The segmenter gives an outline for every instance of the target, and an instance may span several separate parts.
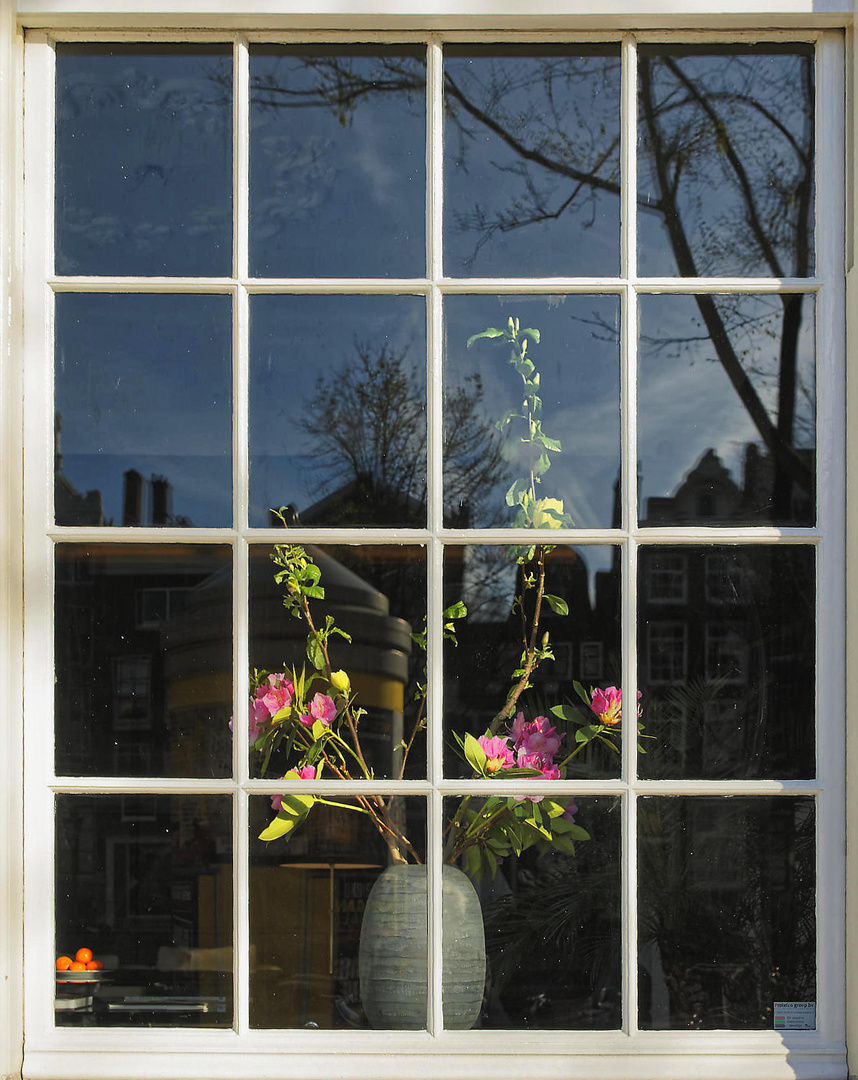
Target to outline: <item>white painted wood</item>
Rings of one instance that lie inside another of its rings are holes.
[[[21,362],[22,312],[21,235],[18,225],[22,216],[22,109],[23,40],[16,29],[14,11],[10,5],[0,5],[0,236],[0,507],[0,701],[4,720],[0,726],[0,896],[0,1076],[18,1075],[22,1065],[23,991],[23,867],[22,834],[23,826],[22,727],[20,720],[23,695],[22,652],[23,559],[22,516],[22,367]]]
[[[247,896],[247,798],[283,788],[283,782],[250,780],[244,746],[237,739],[234,780],[53,778],[45,712],[37,697],[27,703],[28,754],[26,868],[30,891],[26,925],[28,1046],[24,1075],[45,1080],[298,1077],[336,1078],[548,1077],[631,1080],[842,1078],[844,1058],[843,989],[843,670],[844,574],[842,450],[843,342],[842,244],[841,179],[829,162],[842,160],[842,45],[812,30],[799,36],[820,40],[818,192],[820,264],[814,279],[636,279],[635,207],[628,180],[634,176],[634,38],[624,39],[625,84],[623,277],[508,281],[443,279],[441,261],[442,104],[438,38],[429,41],[427,277],[407,280],[252,280],[247,275],[247,39],[237,37],[235,277],[214,279],[58,278],[52,272],[52,50],[47,40],[34,35],[27,54],[27,272],[25,280],[27,598],[31,606],[24,646],[27,675],[37,677],[51,657],[52,540],[227,543],[234,545],[235,727],[246,732],[248,547],[282,540],[282,531],[247,528],[247,407],[248,298],[256,292],[426,295],[429,352],[430,528],[417,530],[345,530],[336,540],[351,543],[422,542],[428,555],[431,701],[430,774],[426,782],[379,781],[372,789],[382,793],[412,792],[430,799],[431,1033],[255,1032],[249,1026],[248,972],[240,960],[236,972],[236,1031],[56,1029],[52,1025],[53,981],[46,960],[53,953],[52,793],[134,791],[231,794],[235,803],[236,897]],[[636,555],[640,546],[666,542],[813,543],[818,549],[820,576],[819,654],[827,681],[819,685],[820,777],[806,781],[638,781],[632,730],[626,732],[621,780],[508,783],[504,791],[619,795],[624,799],[624,1028],[622,1032],[444,1032],[440,1029],[440,820],[443,797],[482,789],[476,782],[443,780],[441,765],[441,583],[444,544],[530,541],[623,544],[623,687],[634,700]],[[819,804],[820,960],[827,970],[820,989],[821,1025],[819,1032],[639,1032],[636,1027],[636,799],[643,794],[786,794],[816,795]],[[636,301],[640,293],[779,293],[797,290],[816,293],[820,367],[819,446],[827,461],[818,528],[638,529],[635,516]],[[75,529],[52,526],[51,291],[224,292],[234,296],[235,487],[235,529]],[[623,297],[623,479],[625,516],[620,529],[503,533],[444,530],[441,519],[440,412],[443,296],[472,293],[542,293],[553,290],[571,293],[609,292]],[[443,20],[450,26],[465,18],[454,2],[324,3],[314,4],[248,0],[237,13],[234,2],[19,0],[18,11],[28,25],[180,25],[196,20],[195,41],[207,37],[198,26],[273,25],[290,17],[382,22]],[[664,26],[694,14],[715,19],[713,4],[608,2],[571,5],[560,0],[485,0],[467,5],[469,20],[576,27],[576,19],[604,17],[615,27],[636,21]],[[799,19],[813,28],[842,20],[849,3],[730,3],[717,6],[722,28],[734,12],[746,27]],[[20,591],[13,572],[3,583],[11,617],[0,628],[0,645],[14,661]],[[246,906],[238,902],[234,914],[237,952],[245,956],[249,939]],[[24,682],[15,666],[4,701],[12,717]],[[0,900],[0,917],[15,908],[15,850],[10,851],[11,887]],[[3,359],[19,345],[13,320],[0,326]],[[5,397],[0,440],[16,437],[16,418]],[[14,455],[0,473],[7,492],[16,482]],[[14,553],[21,537],[13,525],[0,535]],[[296,529],[289,536],[298,542],[321,539],[321,532]],[[8,765],[13,782],[20,758],[14,733]],[[14,176],[5,162],[0,171],[0,194]],[[14,361],[0,394],[17,387]],[[15,265],[3,242],[0,255],[3,267]],[[320,784],[341,792],[361,785]]]

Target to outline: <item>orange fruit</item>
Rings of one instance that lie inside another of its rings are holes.
[[[72,963],[71,958],[62,954],[56,960],[56,970],[60,971],[64,971],[69,969]]]
[[[90,948],[79,948],[75,955],[75,960],[85,965],[93,959],[93,954]]]
[[[69,971],[86,971],[86,963],[75,961],[70,964]]]
[[[104,966],[100,960],[94,959],[86,963],[86,970],[103,970]]]

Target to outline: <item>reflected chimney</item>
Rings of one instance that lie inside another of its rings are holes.
[[[151,478],[152,498],[151,504],[152,524],[158,526],[168,525],[172,519],[172,487],[166,477],[153,474]]]
[[[122,525],[127,526],[139,526],[142,522],[144,481],[141,474],[135,470],[131,469],[125,472],[123,478],[123,510]]]

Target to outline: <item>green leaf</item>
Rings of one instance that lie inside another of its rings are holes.
[[[281,813],[286,813],[293,817],[301,818],[306,817],[316,801],[316,797],[310,794],[288,794],[281,796]]]
[[[311,634],[307,640],[307,644],[306,651],[308,659],[315,669],[319,671],[323,670],[324,666],[324,655],[316,635]]]
[[[500,419],[495,422],[495,426],[498,430],[502,430],[509,424],[512,419],[523,419],[522,414],[516,410],[508,410]]]
[[[465,758],[474,770],[476,772],[481,775],[485,775],[485,770],[487,762],[487,755],[474,736],[469,733],[465,735],[463,747]]]
[[[521,330],[520,335],[523,337],[528,337],[532,339],[536,345],[540,343],[540,331],[537,329],[529,328],[527,329]]]
[[[259,835],[259,839],[266,841],[270,841],[275,840],[287,834],[296,828],[299,823],[297,819],[286,816],[282,816],[278,815]]]
[[[523,478],[517,478],[507,491],[505,498],[507,505],[512,506],[523,503],[529,494],[529,482]]]
[[[589,707],[591,703],[591,696],[580,682],[574,680],[573,686],[580,699]]]
[[[468,338],[466,347],[470,348],[475,341],[485,338],[490,339],[506,336],[505,331],[497,328],[490,327],[479,333],[475,334]]]
[[[551,707],[550,712],[555,716],[567,723],[582,723],[582,717],[580,712],[576,707],[560,704]]]
[[[563,616],[567,616],[569,612],[568,603],[562,598],[553,594],[544,593],[544,600],[550,607],[554,613]]]
[[[574,856],[576,853],[575,846],[572,840],[565,836],[555,836],[552,843],[555,850],[563,854]]]
[[[458,600],[446,608],[443,613],[444,619],[452,619],[463,618],[467,616],[467,608],[463,601]]]

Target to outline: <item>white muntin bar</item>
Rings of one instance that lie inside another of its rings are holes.
[[[25,455],[24,544],[24,595],[34,605],[24,624],[24,686],[29,678],[47,679],[53,668],[53,545],[45,535],[53,516],[53,296],[45,280],[53,272],[54,132],[54,51],[47,37],[38,33],[29,45],[24,87],[36,117],[25,130],[25,156],[33,172],[25,189],[24,214],[34,225],[27,233],[24,284],[24,438],[28,451]],[[31,767],[25,775],[26,829],[24,839],[24,874],[28,889],[32,887],[24,915],[24,955],[50,958],[54,950],[54,806],[49,786],[53,773],[54,739],[50,713],[30,694],[23,699],[24,754]],[[47,963],[35,965],[25,983],[24,1010],[33,1035],[44,1036],[52,1029],[53,975]]]
[[[837,669],[846,663],[844,633],[846,613],[845,475],[835,464],[846,460],[843,418],[846,397],[845,354],[845,297],[842,285],[845,264],[842,172],[832,164],[844,161],[844,52],[842,38],[826,37],[817,43],[816,130],[817,134],[815,227],[817,275],[825,282],[816,297],[817,455],[817,523],[823,537],[817,548],[817,658],[830,657]],[[845,687],[840,679],[818,677],[816,687],[817,773],[821,788],[817,801],[817,968],[830,974],[818,981],[817,1024],[822,1037],[844,1039],[845,964],[846,948],[842,901],[846,886],[844,858],[845,743],[843,726],[832,719],[846,715]]]

